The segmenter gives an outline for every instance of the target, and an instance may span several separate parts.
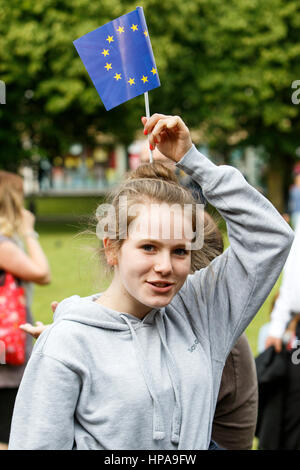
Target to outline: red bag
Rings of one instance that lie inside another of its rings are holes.
[[[25,292],[23,287],[19,286],[17,280],[9,273],[1,271],[0,280],[0,341],[4,342],[6,356],[6,364],[17,365],[21,365],[25,362],[26,348],[26,333],[18,327],[26,322],[26,307]]]

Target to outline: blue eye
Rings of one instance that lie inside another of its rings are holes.
[[[187,250],[186,250],[182,248],[179,248],[174,251],[181,251],[181,254],[179,255],[186,255],[187,254]]]
[[[175,253],[176,251],[178,255],[183,256],[187,254],[188,253],[187,250],[186,250],[182,248],[178,248],[174,250]],[[152,251],[147,249],[148,248],[155,248],[154,245],[148,244],[146,244],[141,247],[142,248],[146,251]],[[178,253],[179,252],[181,253]]]
[[[145,247],[150,247],[154,248],[154,246],[149,244],[145,244],[147,245],[143,245],[142,248],[143,248],[147,251]]]

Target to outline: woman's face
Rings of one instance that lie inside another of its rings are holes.
[[[184,213],[180,207],[173,211],[168,204],[160,205],[151,204],[143,206],[143,209],[128,228],[128,237],[123,243],[118,255],[117,267],[119,280],[134,302],[153,308],[166,306],[183,285],[191,269],[191,252],[188,248],[193,237],[191,232],[192,226],[190,218]],[[160,281],[170,283],[170,287],[161,289],[153,286],[152,282],[156,283]]]

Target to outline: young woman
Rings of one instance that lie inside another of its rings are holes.
[[[223,367],[228,354],[271,290],[286,260],[293,238],[292,231],[273,206],[246,182],[238,170],[227,166],[216,166],[195,149],[188,129],[180,117],[157,115],[142,120],[152,148],[156,147],[199,183],[207,200],[218,209],[227,222],[230,247],[207,267],[207,247],[193,250],[193,234],[197,226],[197,211],[193,210],[191,218],[182,213],[183,204],[192,204],[195,210],[195,201],[190,192],[178,185],[175,175],[161,164],[146,164],[131,173],[109,201],[116,210],[115,232],[103,237],[106,260],[113,270],[113,280],[106,291],[83,299],[75,295],[61,302],[56,309],[54,323],[39,337],[23,378],[16,402],[9,449],[171,449],[207,449],[210,442],[213,418]],[[173,236],[175,224],[190,228],[179,239]],[[124,230],[124,209],[122,196],[126,196],[127,207]],[[170,207],[177,203],[177,210],[170,216]],[[170,238],[164,237],[164,230],[170,228]],[[159,229],[154,239],[154,229]]]
[[[37,239],[37,235],[34,229],[34,215],[24,209],[23,192],[23,181],[21,176],[0,170],[0,272],[8,272],[22,280],[26,293],[27,321],[31,321],[32,283],[45,284],[50,283],[50,272],[47,260]],[[11,420],[15,399],[25,366],[0,365],[0,448],[4,449],[8,444]],[[31,342],[28,336],[26,351],[27,361],[32,348]]]

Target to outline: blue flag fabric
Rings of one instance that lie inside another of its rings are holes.
[[[160,83],[142,6],[133,11],[120,17],[75,40],[73,43],[106,109],[109,110],[124,102],[155,88],[160,86]]]

